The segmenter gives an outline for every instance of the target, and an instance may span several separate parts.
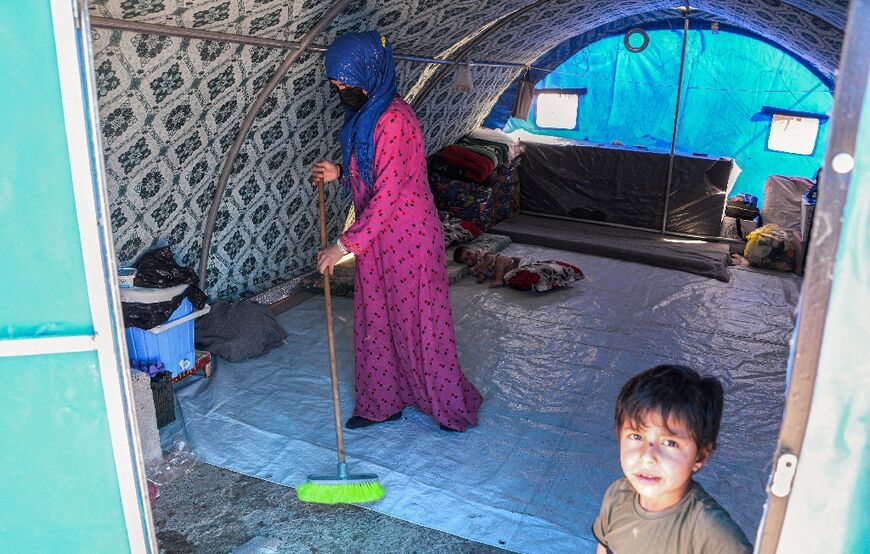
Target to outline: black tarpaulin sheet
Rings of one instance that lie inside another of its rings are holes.
[[[577,143],[551,144],[524,141],[525,151],[524,160],[520,167],[521,208],[525,211],[655,229],[661,229],[664,213],[669,154],[633,148]],[[674,161],[672,185],[668,205],[667,231],[718,237],[728,182],[733,166],[733,159],[677,154]]]
[[[520,214],[493,227],[490,232],[508,235],[513,242],[542,246],[601,256],[683,271],[728,282],[730,274],[727,268],[730,263],[729,246],[725,244],[686,239],[644,231]]]

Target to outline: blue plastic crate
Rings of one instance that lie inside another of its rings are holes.
[[[153,332],[134,327],[126,327],[127,346],[131,362],[134,366],[153,363],[158,361],[162,362],[166,371],[170,371],[173,377],[192,367],[196,361],[194,343],[194,323],[193,319],[171,326],[169,324],[193,313],[193,305],[186,297],[179,306],[170,316],[165,323],[155,329],[165,326],[169,327],[159,332]]]

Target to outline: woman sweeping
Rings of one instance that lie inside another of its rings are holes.
[[[333,244],[318,254],[318,271],[330,272],[345,253],[356,254],[354,320],[356,393],[354,414],[345,424],[352,429],[400,418],[403,407],[412,406],[429,415],[446,430],[464,431],[470,425],[476,425],[482,397],[459,368],[448,286],[442,228],[428,184],[421,127],[411,107],[397,96],[394,61],[390,44],[378,32],[349,33],[338,37],[326,52],[326,74],[345,108],[345,121],[339,135],[344,160],[341,167],[323,159],[312,167],[315,184],[340,178],[350,185],[357,221]]]

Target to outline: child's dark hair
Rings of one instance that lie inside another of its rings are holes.
[[[461,245],[456,247],[454,251],[453,258],[454,262],[459,263],[463,263],[462,257],[465,252],[469,250],[467,247]]]
[[[723,387],[715,377],[703,377],[696,371],[688,367],[677,365],[658,365],[633,377],[623,385],[616,402],[615,419],[618,432],[626,421],[639,427],[649,412],[658,412],[667,426],[669,416],[681,421],[688,429],[699,450],[706,448],[711,452],[715,449],[723,407]]]

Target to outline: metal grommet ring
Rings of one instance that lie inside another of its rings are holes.
[[[646,49],[649,43],[649,37],[646,31],[641,28],[635,28],[628,31],[624,36],[623,42],[626,49],[634,53],[639,53]],[[630,39],[634,34],[639,34],[644,39],[640,46],[635,47],[631,45]]]

